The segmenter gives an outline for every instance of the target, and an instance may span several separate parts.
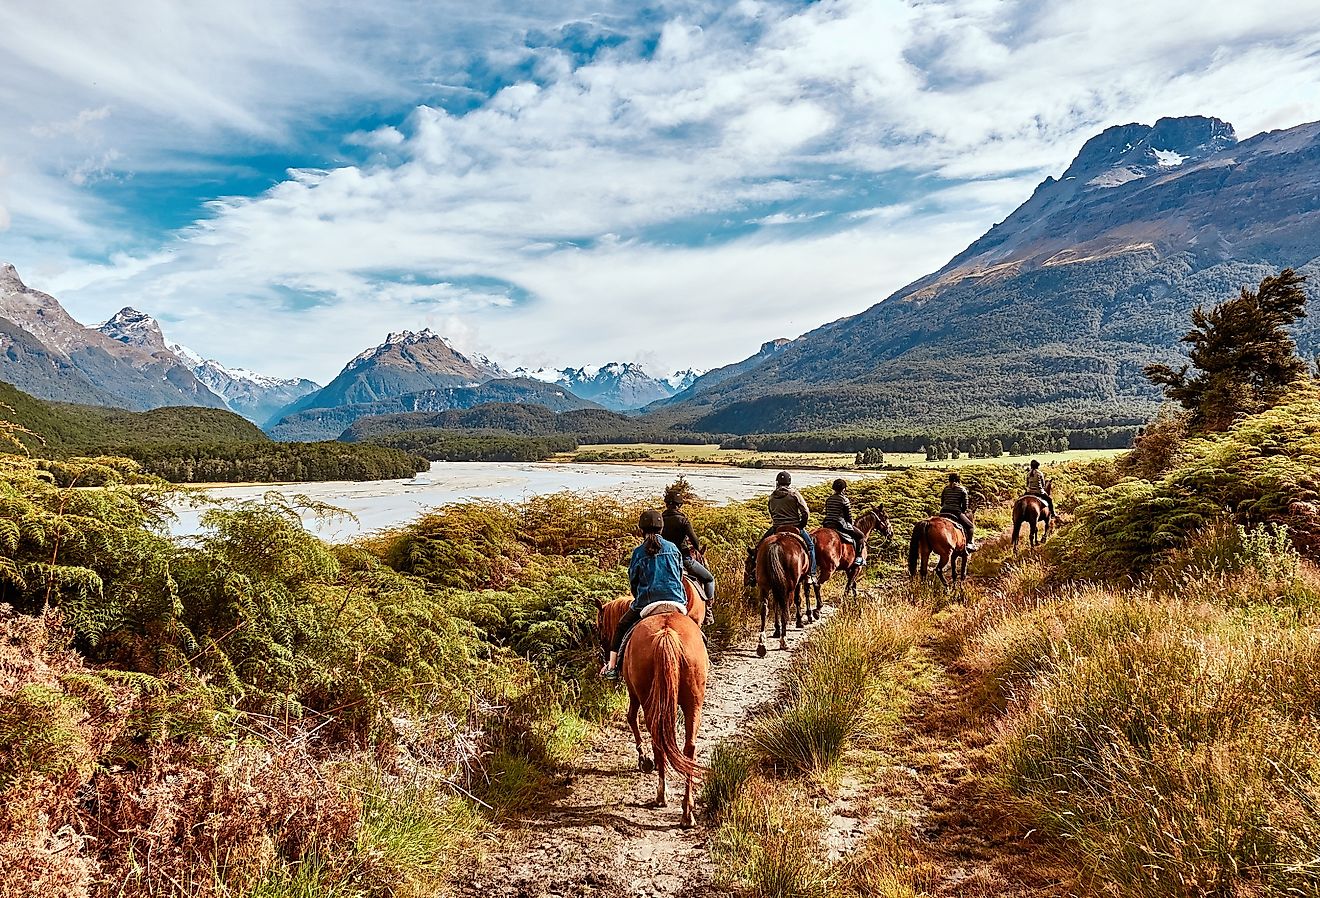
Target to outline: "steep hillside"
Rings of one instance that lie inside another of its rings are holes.
[[[137,410],[174,405],[224,407],[223,400],[207,389],[173,353],[136,345],[132,340],[122,341],[76,322],[53,296],[27,288],[12,265],[0,265],[0,351],[5,362],[0,378],[44,399],[112,404]]]
[[[197,407],[166,407],[139,412],[116,408],[49,402],[30,395],[7,383],[0,382],[0,419],[20,424],[41,438],[23,440],[34,452],[59,454],[101,453],[125,446],[162,444],[179,445],[208,445],[223,442],[269,442],[269,438],[252,423],[227,410]]]
[[[455,409],[439,412],[408,412],[366,417],[357,421],[343,432],[339,439],[349,442],[363,441],[404,432],[432,429],[471,433],[493,433],[522,436],[550,436],[554,435],[599,436],[605,441],[623,440],[643,433],[646,426],[637,418],[598,408],[556,412],[540,405],[504,403],[489,403],[465,409]]]
[[[268,427],[266,431],[279,440],[308,440],[335,439],[356,421],[370,416],[389,415],[405,412],[440,412],[492,403],[535,404],[553,411],[565,411],[600,407],[576,396],[560,385],[523,378],[493,379],[477,386],[455,387],[408,393],[372,402],[353,404],[330,408],[316,407],[285,415]]]
[[[741,361],[713,369],[691,379],[687,385],[670,397],[656,401],[646,408],[648,412],[681,404],[702,394],[738,375],[757,367],[781,353],[792,341],[786,338],[780,338],[763,343],[757,353]]]
[[[1088,142],[1060,179],[1047,178],[1019,209],[939,270],[858,315],[830,323],[796,340],[774,357],[657,413],[693,430],[749,433],[848,428],[966,433],[989,427],[1097,427],[1141,422],[1156,412],[1160,395],[1141,374],[1150,362],[1178,363],[1184,354],[1179,342],[1191,307],[1219,301],[1287,265],[1314,276],[1309,289],[1317,296],[1320,252],[1320,123],[1235,141],[1230,125],[1212,118],[1191,117],[1110,128]],[[1305,356],[1319,346],[1314,318],[1296,334]]]

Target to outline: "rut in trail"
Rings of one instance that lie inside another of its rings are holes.
[[[724,894],[712,885],[714,870],[706,845],[711,832],[701,823],[686,831],[680,825],[683,780],[671,771],[668,777],[669,808],[655,809],[646,806],[655,798],[656,776],[639,772],[631,733],[622,713],[597,735],[571,775],[564,795],[540,812],[529,815],[517,827],[499,832],[499,842],[454,878],[457,895],[499,898],[568,898],[572,896],[703,896]],[[740,729],[752,710],[775,699],[794,650],[819,624],[801,630],[789,627],[789,652],[773,648],[778,642],[767,639],[768,654],[763,660],[755,657],[756,638],[744,639],[711,668],[698,742],[697,760],[704,763],[714,745]],[[649,738],[643,728],[644,745],[650,755]]]

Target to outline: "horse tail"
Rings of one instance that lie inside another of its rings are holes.
[[[786,608],[791,584],[791,579],[785,563],[784,551],[781,545],[774,543],[768,547],[766,554],[769,584],[776,603]]]
[[[654,645],[652,685],[644,705],[645,717],[654,745],[662,756],[655,759],[658,767],[667,760],[674,769],[686,777],[693,778],[700,775],[701,767],[688,758],[678,744],[676,734],[681,666],[680,658],[682,643],[680,635],[669,627],[664,627],[656,635]]]
[[[926,535],[926,531],[929,525],[925,520],[915,524],[910,542],[908,556],[908,567],[910,576],[915,576],[919,560],[921,545]]]

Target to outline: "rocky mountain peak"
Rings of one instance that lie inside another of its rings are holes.
[[[1153,125],[1132,123],[1110,127],[1088,140],[1063,175],[1063,181],[1075,179],[1086,184],[1099,187],[1115,186],[1160,170],[1202,160],[1238,142],[1232,125],[1217,118],[1202,116],[1162,117]]]
[[[96,329],[101,333],[121,343],[151,351],[169,351],[163,333],[158,321],[149,315],[130,307],[125,307]]]
[[[9,263],[4,263],[0,265],[0,288],[7,292],[18,292],[26,289],[25,285],[19,276],[16,267]]]

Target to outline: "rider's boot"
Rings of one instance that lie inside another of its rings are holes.
[[[611,651],[608,659],[602,667],[600,673],[602,677],[613,680],[618,678],[617,664],[618,656],[617,652]]]

